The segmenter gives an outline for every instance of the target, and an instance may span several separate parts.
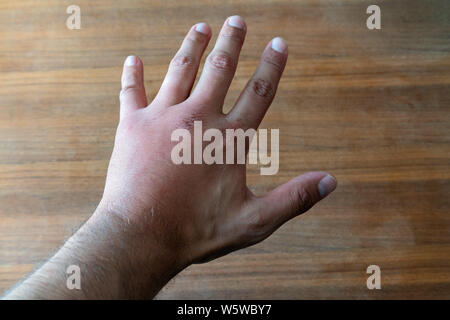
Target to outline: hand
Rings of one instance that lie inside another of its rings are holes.
[[[8,298],[68,298],[109,298],[152,297],[176,274],[191,263],[203,262],[263,240],[288,220],[306,211],[336,188],[336,179],[324,172],[311,172],[297,177],[262,196],[256,196],[246,186],[246,164],[175,164],[170,157],[175,143],[170,139],[174,130],[182,128],[193,131],[194,121],[202,121],[203,130],[216,128],[223,132],[228,128],[245,130],[258,127],[274,97],[288,54],[286,43],[280,38],[274,38],[265,48],[258,67],[230,113],[224,114],[222,110],[225,96],[233,78],[247,28],[242,18],[236,16],[226,19],[213,50],[207,59],[201,76],[195,89],[191,92],[202,55],[211,37],[211,31],[208,25],[200,23],[192,27],[172,61],[160,90],[154,100],[148,105],[143,80],[143,63],[138,57],[127,57],[123,71],[120,98],[120,118],[103,196],[97,210],[87,222],[61,249],[54,257],[8,296]],[[83,277],[81,293],[65,290],[66,267],[71,264],[81,265]]]
[[[195,89],[191,92],[202,55],[211,37],[211,30],[206,24],[200,23],[192,27],[172,61],[160,91],[152,102],[148,105],[143,80],[143,65],[139,58],[132,56],[127,58],[123,72],[122,81],[120,122],[117,131],[114,149],[109,168],[102,205],[125,221],[149,235],[166,250],[174,255],[179,265],[184,266],[194,262],[204,261],[256,243],[267,237],[286,221],[307,210],[336,188],[336,179],[324,172],[311,172],[294,179],[263,196],[255,196],[246,186],[246,165],[214,164],[174,164],[171,160],[171,151],[174,145],[171,141],[171,134],[175,129],[186,128],[192,131],[194,121],[202,121],[203,129],[217,128],[223,131],[227,128],[257,128],[273,99],[288,56],[287,44],[281,39],[276,37],[265,47],[259,66],[229,114],[223,114],[222,109],[226,94],[234,75],[246,32],[246,26],[242,18],[236,16],[226,19],[213,50],[206,60],[203,72]]]

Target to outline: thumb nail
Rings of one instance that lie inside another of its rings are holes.
[[[321,179],[319,183],[318,184],[318,190],[321,197],[323,198],[325,197],[333,191],[334,191],[337,185],[337,183],[336,179],[332,176],[328,174],[328,175]]]

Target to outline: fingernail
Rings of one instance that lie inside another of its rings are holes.
[[[321,197],[323,198],[332,192],[336,188],[337,184],[337,183],[336,179],[332,176],[328,174],[328,175],[321,179],[319,183],[318,184],[318,190]]]
[[[278,37],[277,37],[273,39],[271,45],[272,49],[278,52],[283,53],[285,52],[287,48],[287,44],[286,43],[282,38]]]
[[[125,61],[125,66],[133,66],[137,65],[137,58],[134,56],[128,56]]]
[[[208,35],[206,34],[209,34],[209,28],[207,24],[205,23],[198,23],[197,25],[196,23],[195,31]]]
[[[245,24],[242,18],[241,17],[236,15],[237,16],[232,16],[228,18],[228,25],[232,27],[238,28],[239,29],[243,29],[245,28]]]

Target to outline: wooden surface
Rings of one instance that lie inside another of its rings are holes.
[[[147,91],[151,97],[156,93],[169,62],[189,27],[196,22],[205,21],[212,26],[215,36],[227,15],[239,14],[247,20],[248,32],[237,73],[226,102],[230,107],[256,66],[261,51],[272,37],[279,35],[288,41],[290,54],[288,64],[276,98],[261,127],[280,129],[280,170],[277,176],[260,176],[257,168],[250,168],[248,179],[254,192],[264,192],[300,173],[312,170],[329,170],[340,180],[337,191],[309,212],[285,225],[266,241],[213,262],[188,268],[167,285],[157,298],[358,298],[450,298],[450,40],[450,6],[448,1],[377,1],[382,13],[382,30],[369,31],[366,27],[366,8],[373,2],[359,0],[329,1],[306,0],[300,1],[122,1],[0,0],[0,291],[6,290],[39,263],[50,256],[93,211],[101,196],[118,116],[118,96],[122,63],[127,54],[138,54],[144,60]],[[65,25],[67,5],[81,6],[81,30],[68,30]],[[381,267],[382,290],[368,290],[366,268],[373,263]]]

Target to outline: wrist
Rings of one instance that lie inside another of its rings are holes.
[[[92,265],[103,270],[107,275],[107,281],[114,282],[111,286],[115,298],[153,298],[163,286],[174,276],[189,264],[175,251],[158,238],[159,233],[143,223],[132,222],[123,214],[116,209],[104,205],[103,200],[92,216],[74,236],[74,240],[83,239],[91,239],[82,247],[89,247],[90,255],[89,261],[93,260]]]

